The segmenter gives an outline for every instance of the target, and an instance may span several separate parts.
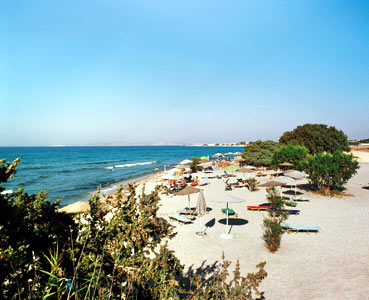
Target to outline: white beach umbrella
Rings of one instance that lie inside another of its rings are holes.
[[[245,199],[239,198],[239,197],[228,194],[220,194],[222,195],[217,195],[213,197],[210,201],[213,202],[222,203],[226,203],[226,212],[227,216],[226,221],[226,233],[221,235],[220,237],[223,239],[232,239],[233,237],[233,235],[229,233],[229,225],[228,218],[229,220],[228,209],[228,203],[238,203],[245,202]]]
[[[162,178],[160,179],[169,180],[177,180],[177,177],[175,175],[171,174],[165,174],[159,178]]]
[[[280,176],[276,177],[272,180],[287,184],[295,181],[294,180],[294,179],[290,177],[284,176]]]
[[[256,169],[256,167],[248,165],[249,166],[244,167],[244,168],[252,170]]]
[[[287,171],[283,173],[285,176],[290,177],[295,179],[299,179],[307,177],[308,175],[303,172],[302,172],[295,170],[289,170],[291,171]]]
[[[288,177],[296,179],[300,179],[308,177],[309,176],[305,173],[295,170],[292,170],[284,172],[284,175]],[[296,185],[297,185],[295,181],[294,188],[295,196],[296,198]]]
[[[196,233],[199,236],[205,236],[207,232],[203,231],[202,230],[202,220],[201,216],[207,213],[207,206],[206,204],[204,195],[202,190],[201,190],[197,201],[196,208],[195,212],[197,213],[199,217],[200,231]]]
[[[192,163],[192,160],[184,159],[186,160],[181,161],[180,164],[181,165],[186,165]]]

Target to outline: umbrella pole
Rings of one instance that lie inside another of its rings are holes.
[[[190,205],[190,195],[188,195],[188,206],[190,214],[191,215],[192,215],[192,211]]]
[[[227,231],[229,231],[228,226],[228,202],[227,205],[227,221],[226,232],[226,236],[229,232]]]

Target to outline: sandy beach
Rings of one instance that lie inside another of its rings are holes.
[[[267,213],[247,210],[246,205],[256,205],[266,202],[266,192],[264,188],[251,192],[243,188],[225,192],[223,179],[210,179],[210,184],[202,187],[207,204],[212,210],[202,218],[202,224],[207,224],[205,238],[198,238],[195,233],[199,231],[200,225],[198,217],[192,224],[183,225],[170,221],[176,228],[177,235],[169,242],[169,246],[175,253],[187,270],[200,268],[204,274],[211,274],[218,267],[223,252],[228,260],[233,262],[240,261],[241,270],[244,274],[255,271],[255,266],[262,261],[266,261],[267,278],[263,282],[260,289],[266,299],[366,299],[369,294],[369,238],[368,200],[369,196],[369,163],[361,162],[359,171],[347,184],[346,195],[341,197],[327,197],[303,191],[303,195],[310,198],[310,202],[299,202],[296,208],[301,211],[299,215],[291,215],[287,222],[294,225],[321,226],[320,233],[284,233],[280,248],[274,255],[265,248],[262,236],[262,220]],[[212,197],[230,194],[245,199],[244,203],[233,203],[228,206],[236,211],[237,215],[231,222],[238,222],[229,229],[233,236],[230,240],[221,240],[220,235],[226,231],[225,216],[220,210],[226,206],[221,203],[212,202]],[[168,213],[174,213],[188,205],[187,196],[162,196],[159,215],[167,219]],[[145,181],[147,192],[162,181],[156,176]],[[194,193],[191,197],[191,206],[195,206],[198,195]],[[269,177],[261,177],[258,181],[265,182]],[[199,177],[206,176],[202,173],[197,173]],[[244,177],[241,173],[237,177]]]

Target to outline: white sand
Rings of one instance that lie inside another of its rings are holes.
[[[207,229],[207,236],[199,239],[195,234],[199,229],[199,219],[188,225],[176,225],[177,234],[168,244],[186,268],[211,267],[220,260],[223,250],[227,259],[234,262],[240,260],[241,270],[244,274],[255,271],[255,265],[265,260],[268,276],[263,282],[261,288],[266,299],[369,299],[369,189],[362,188],[369,185],[369,163],[361,163],[358,173],[348,182],[346,192],[353,195],[339,198],[324,197],[304,192],[304,196],[310,197],[310,202],[299,202],[296,208],[301,210],[300,215],[291,215],[287,221],[294,225],[321,226],[321,231],[317,234],[299,233],[283,234],[281,247],[274,255],[265,248],[262,236],[262,222],[264,213],[246,210],[246,205],[257,205],[265,202],[266,193],[264,188],[254,192],[243,189],[236,189],[232,191],[225,191],[223,181],[218,179],[210,179],[210,185],[203,187],[206,202],[213,210],[202,218],[204,224],[212,220],[216,221],[213,226]],[[227,193],[244,198],[247,202],[230,204],[230,208],[236,210],[239,219],[247,220],[247,224],[230,228],[234,239],[226,240],[220,239],[220,234],[225,232],[226,226],[218,222],[226,217],[219,210],[226,205],[210,202],[213,196]],[[173,213],[187,205],[187,196],[162,196],[162,205],[159,211],[159,215],[166,217],[168,213]],[[157,183],[157,179],[146,182],[147,190],[153,188]],[[191,196],[191,205],[195,206],[198,195]],[[264,183],[267,178],[258,179]]]

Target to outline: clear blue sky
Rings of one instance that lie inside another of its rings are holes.
[[[283,132],[305,123],[324,123],[341,129],[351,138],[369,138],[369,1],[288,0],[222,1],[157,1],[88,0],[84,1],[13,0],[0,2],[0,145],[44,145],[63,144],[74,145],[115,142],[144,144],[165,143],[225,142],[261,139],[278,139]]]

